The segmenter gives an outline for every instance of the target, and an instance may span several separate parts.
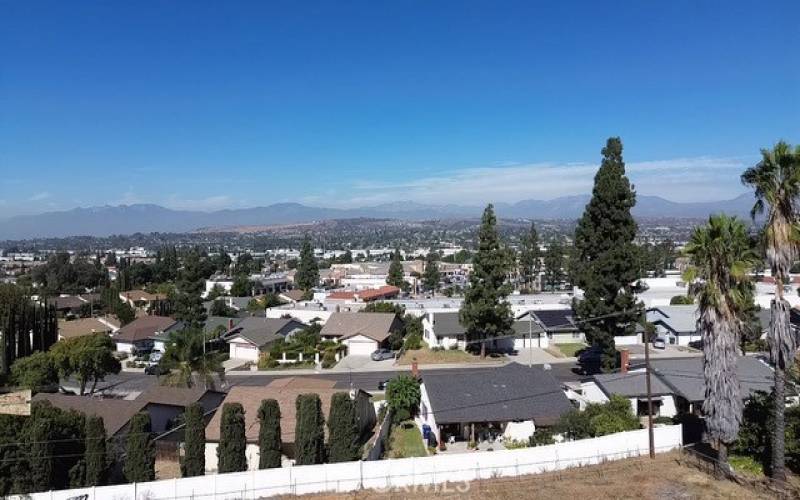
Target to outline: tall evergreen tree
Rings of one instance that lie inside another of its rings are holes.
[[[532,221],[530,229],[522,238],[520,249],[518,262],[520,278],[525,287],[530,290],[535,289],[541,269],[541,253],[539,247],[539,243],[538,234],[534,223]]]
[[[262,401],[258,411],[258,418],[260,423],[259,434],[259,469],[276,468],[281,467],[282,451],[282,445],[280,419],[281,417],[279,403],[274,399],[268,399]]]
[[[222,416],[220,424],[220,441],[217,447],[218,465],[218,469],[219,473],[247,471],[245,422],[244,410],[241,404],[237,403],[225,403],[222,409]]]
[[[622,155],[622,143],[618,137],[611,137],[602,151],[603,159],[595,178],[592,196],[575,230],[575,242],[577,254],[577,285],[584,290],[584,299],[575,302],[574,306],[589,341],[603,348],[602,364],[603,370],[613,370],[618,363],[614,337],[633,334],[636,320],[641,316],[640,306],[636,301],[633,289],[634,283],[638,277],[636,261],[637,251],[633,242],[638,229],[630,211],[635,204],[635,194],[625,172],[625,166]]]
[[[392,259],[388,271],[387,279],[386,280],[387,284],[401,288],[405,288],[404,272],[402,264],[402,260],[399,248],[396,248],[392,256]]]
[[[85,486],[99,486],[104,484],[107,478],[108,468],[106,445],[106,432],[102,417],[94,416],[86,416],[86,423],[85,470]]]
[[[155,480],[155,446],[151,434],[152,430],[150,417],[147,412],[140,412],[133,416],[130,421],[126,445],[126,456],[123,468],[123,474],[128,482],[143,482]]]
[[[426,289],[434,292],[438,289],[441,276],[440,273],[437,261],[438,255],[434,252],[430,252],[426,257],[424,274],[423,275],[423,283]]]
[[[200,254],[197,249],[193,249],[186,254],[183,263],[183,267],[179,273],[179,278],[177,284],[177,294],[175,308],[175,318],[184,322],[186,326],[196,329],[202,329],[206,319],[207,313],[202,296],[205,280]]]
[[[547,246],[543,259],[544,267],[543,286],[547,289],[554,291],[559,287],[565,278],[564,267],[565,262],[564,253],[564,247],[559,238],[554,238]]]
[[[325,457],[324,428],[325,424],[319,394],[302,394],[297,397],[296,404],[296,420],[295,435],[296,465],[307,465],[324,463]]]
[[[485,208],[478,236],[478,250],[473,259],[473,270],[469,279],[469,286],[464,293],[464,301],[458,316],[466,331],[466,337],[469,342],[480,342],[481,357],[485,357],[486,349],[486,340],[510,332],[513,322],[513,317],[510,306],[506,299],[511,290],[506,281],[508,271],[510,266],[509,255],[503,248],[496,227],[497,223],[492,204]]]
[[[185,440],[184,451],[184,455],[181,461],[181,473],[182,477],[191,477],[204,475],[205,471],[205,427],[203,417],[203,409],[199,403],[193,403],[187,407],[184,413],[184,420],[185,424],[184,431]]]
[[[330,412],[327,424],[328,428],[329,443],[328,447],[329,453],[329,462],[343,462],[359,460],[358,430],[354,403],[347,392],[337,392],[332,398]]]
[[[54,454],[54,446],[52,440],[52,427],[53,423],[50,419],[44,418],[40,418],[33,422],[30,431],[30,444],[28,450],[28,463],[30,471],[30,482],[33,492],[45,491],[53,489],[55,479],[53,458]]]
[[[303,240],[301,248],[300,258],[295,276],[295,282],[301,290],[308,291],[317,286],[319,282],[319,270],[310,240],[307,235]]]

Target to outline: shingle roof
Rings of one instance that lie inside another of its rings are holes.
[[[276,318],[254,317],[248,317],[243,319],[230,330],[224,334],[225,341],[235,337],[242,337],[257,346],[262,347],[282,337],[281,333],[288,333],[288,330],[295,328],[303,328],[305,325],[301,322],[293,318]]]
[[[47,300],[48,304],[53,305],[57,309],[77,309],[81,307],[85,302],[78,297],[69,295],[71,296],[66,296],[54,297]]]
[[[59,320],[58,325],[58,334],[65,339],[96,333],[109,333],[114,330],[112,328],[95,318],[82,318],[69,321]]]
[[[705,388],[703,372],[703,357],[688,358],[651,361],[651,365],[655,374],[676,393],[691,402],[705,400]],[[757,391],[771,392],[774,380],[774,373],[771,368],[754,357],[746,356],[737,358],[737,371],[743,398]]]
[[[608,396],[615,394],[627,397],[637,397],[646,396],[647,392],[646,387],[646,374],[642,372],[624,374],[616,373],[594,375],[594,380],[600,389]],[[663,395],[672,394],[673,390],[667,385],[655,374],[651,374],[651,393],[654,395]]]
[[[33,398],[33,402],[47,400],[55,407],[67,410],[74,410],[87,415],[98,416],[103,418],[107,436],[111,437],[121,430],[136,413],[142,408],[142,404],[134,400],[110,399],[53,393],[38,393]]]
[[[148,301],[165,300],[167,297],[163,294],[152,294],[144,290],[131,290],[119,293],[124,297],[135,302],[144,301]]]
[[[670,306],[660,306],[651,310],[646,313],[647,321],[654,323],[660,323],[674,332],[683,333],[696,331],[697,315],[697,305],[672,305]]]
[[[458,312],[435,312],[431,314],[433,321],[433,331],[437,337],[446,336],[457,336],[465,334],[465,328],[461,325]],[[530,333],[538,334],[544,331],[538,323],[526,319],[522,320],[516,320],[512,325],[513,333],[520,335],[527,335]]]
[[[166,330],[177,323],[175,320],[169,317],[159,316],[143,316],[136,319],[118,330],[117,334],[112,337],[114,341],[133,342],[152,338],[155,334]]]
[[[320,332],[320,336],[338,337],[344,339],[359,335],[362,335],[380,342],[389,337],[392,332],[399,328],[399,320],[395,314],[391,313],[338,312],[331,314]]]
[[[533,420],[538,425],[553,425],[561,415],[573,409],[560,385],[551,374],[539,367],[529,368],[514,362],[499,368],[462,372],[457,376],[442,372],[423,373],[422,379],[432,407],[431,409],[438,424],[524,420]]]

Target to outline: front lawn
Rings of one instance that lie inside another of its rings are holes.
[[[401,357],[397,360],[397,365],[411,365],[415,357],[419,365],[432,364],[463,363],[477,363],[494,362],[498,361],[499,356],[493,357],[489,354],[485,359],[481,359],[479,355],[470,353],[462,350],[452,350],[448,349],[438,350],[433,350],[424,345],[419,349],[405,351]]]
[[[423,441],[422,436],[417,426],[411,421],[407,421],[394,426],[391,431],[389,445],[385,455],[389,458],[397,458],[420,457],[427,456],[427,451]]]
[[[588,346],[583,343],[565,343],[561,344],[553,344],[565,357],[575,357],[579,351],[584,349]]]
[[[316,366],[313,360],[309,360],[311,361],[307,361],[292,363],[287,363],[279,364],[276,366],[272,365],[272,366],[265,363],[259,363],[259,370],[266,371],[281,371],[285,370],[306,369],[312,369]]]

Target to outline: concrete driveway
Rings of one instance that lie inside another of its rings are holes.
[[[533,364],[550,364],[555,363],[574,362],[574,358],[559,358],[552,355],[541,348],[529,348],[521,349],[514,354],[509,354],[508,359],[513,362],[519,363],[524,365]]]
[[[347,355],[341,361],[329,370],[332,372],[345,372],[353,370],[362,371],[384,371],[394,369],[394,359],[391,359],[379,361],[374,361],[368,356],[363,356]]]
[[[650,355],[652,359],[667,358],[693,357],[702,355],[701,351],[686,346],[682,346],[667,344],[664,349],[656,349],[650,346]],[[644,344],[635,344],[637,345],[621,346],[616,347],[619,349],[625,348],[629,350],[632,359],[644,359]]]

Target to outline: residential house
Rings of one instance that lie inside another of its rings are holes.
[[[693,342],[701,340],[701,336],[697,329],[697,320],[698,318],[696,305],[671,305],[669,306],[661,306],[648,310],[646,314],[647,321],[655,325],[656,330],[658,337],[664,338],[665,342],[670,344],[686,346]]]
[[[541,309],[531,310],[526,313],[532,315],[531,318],[534,322],[538,322],[545,332],[550,342],[557,344],[562,343],[569,343],[584,342],[586,338],[584,334],[575,322],[574,313],[572,309],[564,308],[554,308],[550,309]]]
[[[233,386],[222,403],[240,403],[245,411],[245,432],[247,444],[246,451],[249,471],[258,469],[259,456],[258,437],[259,432],[258,409],[262,401],[268,399],[275,399],[279,404],[281,417],[280,422],[283,453],[287,460],[295,458],[296,399],[301,394],[314,393],[319,395],[326,422],[329,416],[332,395],[347,391],[335,388],[336,381],[303,377],[278,378],[265,386]],[[357,389],[350,389],[350,397],[355,401],[358,427],[360,437],[359,442],[363,442],[368,438],[376,423],[374,407],[367,392]],[[206,470],[210,472],[217,470],[217,458],[216,451],[220,438],[220,428],[222,412],[218,410],[206,427]],[[327,436],[327,425],[325,431]]]
[[[382,300],[387,300],[395,298],[399,295],[401,291],[397,286],[386,285],[378,288],[372,288],[350,291],[346,290],[342,291],[335,291],[331,293],[326,297],[326,301],[332,301],[339,300],[343,301],[362,302],[367,303]]]
[[[143,290],[138,289],[128,291],[120,292],[119,296],[122,301],[134,308],[148,313],[156,310],[157,306],[168,299],[165,294],[153,294]]]
[[[260,353],[268,349],[277,340],[290,338],[294,332],[304,329],[307,325],[293,318],[247,317],[238,322],[223,334],[223,338],[229,345],[230,358],[246,361],[258,361]]]
[[[466,348],[465,328],[460,321],[458,312],[450,311],[446,312],[429,312],[422,318],[423,338],[430,347],[456,348],[462,350]],[[532,319],[530,315],[526,313],[520,318],[514,321],[512,326],[513,332],[508,335],[491,341],[488,345],[490,349],[502,351],[516,351],[533,347],[543,348],[548,346],[548,339],[541,325]]]
[[[449,371],[435,371],[422,373],[421,400],[416,422],[420,427],[427,426],[439,442],[472,441],[481,441],[501,436],[516,440],[527,440],[538,427],[553,426],[561,416],[574,408],[558,381],[545,369],[538,367],[527,367],[517,363],[511,363],[501,367],[467,371],[456,373]]]
[[[120,328],[112,338],[116,342],[116,351],[131,353],[138,351],[153,349],[155,343],[154,339],[162,339],[171,332],[182,328],[183,324],[169,317],[152,315],[154,316],[142,316],[134,320],[130,323]]]
[[[287,302],[294,304],[303,301],[303,297],[305,296],[305,291],[298,289],[293,289],[291,290],[284,291],[279,294],[279,298]]]
[[[392,333],[401,331],[403,327],[402,321],[395,313],[334,312],[327,320],[320,333],[322,339],[340,341],[347,347],[348,355],[361,356],[368,356],[376,350],[388,346],[388,339]]]
[[[64,317],[70,315],[78,315],[83,305],[88,303],[77,296],[69,295],[60,295],[62,296],[49,298],[47,303],[55,308],[60,317]]]
[[[112,334],[120,329],[119,322],[115,319],[108,316],[103,318],[82,318],[71,320],[64,320],[62,319],[58,321],[58,334],[59,340],[63,340],[76,337],[97,333]]]

